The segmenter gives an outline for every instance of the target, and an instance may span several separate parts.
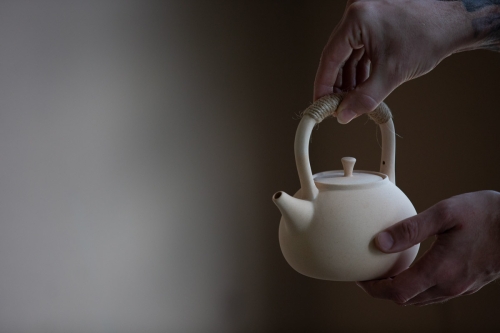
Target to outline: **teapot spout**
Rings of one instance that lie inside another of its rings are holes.
[[[273,201],[277,206],[281,212],[287,225],[297,230],[303,230],[307,229],[311,222],[313,218],[314,211],[313,202],[306,200],[298,199],[291,196],[282,191],[273,194]]]

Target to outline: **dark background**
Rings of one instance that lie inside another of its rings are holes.
[[[279,212],[270,199],[278,189],[293,193],[299,186],[293,155],[293,142],[299,113],[311,103],[314,78],[321,50],[342,14],[344,2],[321,1],[0,1],[0,332],[438,332],[499,331],[500,287],[494,282],[473,295],[427,307],[399,307],[389,302],[370,298],[353,283],[326,282],[307,278],[293,271],[283,259],[278,242]],[[397,133],[397,183],[420,212],[449,196],[485,189],[500,190],[498,139],[500,54],[483,50],[452,55],[428,75],[405,84],[385,100],[392,109]],[[377,170],[380,152],[376,126],[363,117],[344,127],[329,119],[313,132],[311,163],[314,172],[341,168],[340,157],[356,156],[356,169]],[[431,244],[427,240],[420,253]]]

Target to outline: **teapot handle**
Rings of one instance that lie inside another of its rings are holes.
[[[296,163],[302,190],[302,198],[308,200],[312,200],[318,195],[318,190],[314,183],[309,158],[309,143],[312,130],[314,126],[330,115],[334,115],[345,94],[332,94],[320,98],[304,111],[296,133],[294,146]],[[390,181],[395,184],[395,132],[391,111],[383,101],[374,111],[367,114],[371,119],[380,126],[382,137],[382,151],[380,165],[380,172],[387,175]]]

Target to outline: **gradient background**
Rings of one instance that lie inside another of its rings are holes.
[[[500,329],[500,285],[494,282],[475,294],[440,305],[420,308],[396,306],[390,302],[372,299],[352,283],[326,282],[303,277],[288,267],[278,247],[279,212],[270,199],[278,189],[293,193],[299,186],[293,155],[294,132],[298,123],[296,115],[311,103],[313,81],[321,50],[343,11],[344,1],[4,1],[0,2],[0,332],[335,332],[486,332]],[[500,154],[498,150],[500,53],[477,51],[452,56],[426,76],[399,87],[386,101],[393,109],[397,133],[397,183],[420,211],[452,195],[483,189],[500,189]],[[380,152],[376,137],[376,126],[363,117],[344,127],[328,120],[313,134],[311,161],[314,172],[340,168],[342,156],[356,156],[358,169],[377,170]]]

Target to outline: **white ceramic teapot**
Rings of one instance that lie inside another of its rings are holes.
[[[408,198],[395,184],[395,132],[390,111],[384,103],[369,115],[380,127],[382,134],[382,158],[379,172],[353,170],[355,158],[347,157],[342,159],[344,170],[328,171],[312,175],[309,160],[308,145],[313,126],[334,113],[343,96],[334,94],[322,98],[309,107],[304,113],[296,133],[295,142],[295,155],[301,188],[293,197],[281,191],[274,194],[273,200],[282,213],[279,229],[279,240],[282,252],[288,263],[297,271],[307,276],[320,279],[339,281],[362,281],[393,276],[405,269],[414,261],[419,248],[419,244],[400,253],[386,254],[377,249],[374,244],[374,238],[377,233],[405,218],[415,215],[416,211]]]

